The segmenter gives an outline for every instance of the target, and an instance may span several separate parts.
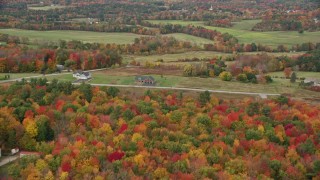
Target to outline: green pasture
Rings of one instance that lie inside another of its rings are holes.
[[[95,43],[103,43],[108,44],[106,43],[124,44],[133,43],[135,38],[138,38],[142,36],[131,33],[105,33],[101,32],[79,31],[69,31],[65,30],[57,31],[35,31],[31,30],[9,29],[0,29],[0,33],[8,34],[11,35],[15,36],[28,37],[31,41],[36,40],[56,41],[61,40],[68,40],[66,41],[75,40],[79,40],[84,42]]]
[[[173,37],[178,40],[181,41],[185,41],[190,42],[194,44],[200,45],[207,44],[213,44],[214,42],[214,41],[207,39],[203,38],[190,35],[181,33],[174,33],[172,34],[166,35],[164,36],[169,36]]]
[[[215,57],[232,55],[233,54],[224,53],[209,51],[191,51],[187,52],[174,54],[170,54],[154,55],[145,56],[139,55],[123,55],[123,58],[124,62],[129,62],[133,60],[134,60],[141,63],[145,63],[146,61],[153,62],[154,62],[161,59],[165,62],[177,61],[179,59],[184,59],[188,58],[190,59],[195,58],[195,57],[200,59],[205,58],[211,58]]]
[[[309,72],[299,71],[295,71],[296,74],[298,78],[311,78],[320,79],[320,72]],[[267,74],[271,75],[269,76],[285,77],[284,72],[272,72]]]
[[[10,79],[7,80],[9,80],[23,78],[33,76],[39,76],[42,74],[36,73],[0,73],[0,78],[2,78],[6,75],[10,75]]]
[[[230,28],[234,29],[245,30],[251,31],[251,29],[258,23],[262,21],[260,20],[243,20],[239,22],[232,22],[233,26]]]
[[[157,24],[177,24],[186,25],[191,24],[197,26],[202,26],[208,29],[215,30],[224,33],[228,33],[233,35],[239,39],[240,43],[253,43],[268,45],[274,47],[280,45],[285,45],[289,46],[302,43],[309,42],[315,43],[320,42],[319,38],[320,36],[320,31],[312,32],[305,32],[301,34],[296,31],[281,31],[263,32],[259,32],[247,30],[255,23],[259,21],[255,20],[244,23],[239,22],[233,27],[229,28],[225,28],[209,26],[205,26],[202,21],[192,21],[170,20],[148,20],[149,22]]]
[[[145,63],[146,61],[153,62],[154,62],[161,59],[166,63],[174,61],[176,61],[179,59],[186,59],[186,58],[190,59],[194,58],[205,59],[203,58],[223,57],[231,56],[234,54],[228,53],[224,53],[212,51],[187,51],[189,52],[170,54],[150,55],[149,56],[141,55],[123,55],[123,62],[130,62],[134,60],[141,63]],[[293,53],[267,53],[268,55],[279,56],[295,56],[304,54],[306,52],[295,52]],[[247,52],[245,53],[239,53],[242,54],[257,54],[260,52]],[[173,62],[176,63],[178,62]]]
[[[223,81],[218,78],[219,77],[211,78],[187,77],[179,76],[163,75],[165,76],[157,75],[152,75],[156,80],[157,86],[170,87],[175,87],[196,88],[216,90],[243,92],[268,93],[277,93],[281,94],[284,93],[291,94],[297,97],[320,97],[319,93],[306,90],[299,87],[299,82],[294,83],[290,83],[289,79],[274,78],[274,82],[270,84],[262,84],[242,83],[234,80],[229,82]],[[135,85],[135,75],[117,76],[108,75],[106,72],[102,71],[92,72],[93,79],[88,83],[99,84],[108,84],[131,85]],[[63,81],[75,81],[71,74],[61,74],[56,76],[46,75],[47,80],[57,79]],[[318,78],[320,77],[320,73],[306,72],[298,72],[298,77],[313,77]],[[35,74],[29,74],[20,74],[14,77],[25,77],[32,76]],[[282,72],[278,72],[274,73],[270,73],[270,75],[278,75],[280,76]]]
[[[70,20],[73,20],[71,21],[78,22],[89,22],[88,19],[89,18],[75,18]],[[94,18],[93,21],[98,21],[98,19]]]
[[[41,10],[46,11],[54,9],[57,9],[66,8],[66,6],[56,5],[52,6],[42,6],[40,7],[41,6],[37,7],[28,6],[29,11],[30,10]]]

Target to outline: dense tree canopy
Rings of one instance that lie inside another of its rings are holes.
[[[0,95],[0,132],[2,147],[10,148],[16,146],[24,150],[34,150],[42,153],[39,157],[30,157],[22,158],[19,163],[14,163],[7,169],[9,176],[14,178],[49,177],[78,179],[85,177],[89,179],[98,178],[124,179],[133,177],[142,178],[153,178],[200,179],[204,178],[229,179],[267,178],[282,179],[292,178],[305,179],[319,176],[319,127],[320,107],[289,99],[285,95],[273,100],[255,100],[251,99],[237,100],[220,100],[206,92],[200,93],[199,97],[182,96],[166,91],[148,91],[140,97],[134,97],[129,94],[117,94],[118,90],[114,88],[101,88],[84,85],[77,87],[72,86],[70,91],[66,90],[67,84],[55,80],[49,84],[43,78],[29,82],[18,82],[10,86],[2,87]],[[31,92],[43,89],[44,93],[42,98],[23,94],[27,88]]]

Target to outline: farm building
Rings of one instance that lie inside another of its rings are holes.
[[[310,84],[312,86],[320,86],[320,79],[318,79],[308,78],[304,80],[305,85],[306,84]]]
[[[136,76],[135,80],[136,82],[136,84],[141,85],[150,86],[155,85],[155,79],[151,76]]]
[[[77,70],[79,71],[75,71],[73,74],[73,77],[79,80],[86,80],[91,79],[91,73],[89,72],[84,72],[80,70]]]
[[[38,157],[42,154],[39,152],[35,152],[21,151],[20,154],[20,158],[24,156],[34,156]]]

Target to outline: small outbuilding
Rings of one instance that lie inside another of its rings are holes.
[[[149,86],[154,86],[156,82],[155,83],[155,79],[151,76],[136,76],[135,78],[136,84],[140,85]]]

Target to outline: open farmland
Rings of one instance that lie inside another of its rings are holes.
[[[298,78],[307,78],[320,79],[320,73],[318,72],[307,72],[299,71],[295,71],[296,74]],[[272,72],[267,74],[271,75],[269,76],[285,77],[284,72]]]
[[[191,42],[191,43],[200,45],[207,44],[213,44],[214,42],[214,41],[203,38],[190,35],[181,33],[172,33],[174,34],[169,34],[164,36],[170,36],[175,38],[180,41],[184,41]]]
[[[0,33],[3,33],[15,36],[28,37],[31,41],[36,40],[56,41],[61,40],[79,40],[84,42],[95,43],[109,43],[124,44],[133,43],[135,38],[138,38],[142,36],[140,35],[139,35],[131,33],[108,33],[98,32],[76,31],[68,31],[64,30],[58,31],[35,31],[31,30],[9,29],[0,29]]]
[[[230,28],[234,29],[245,30],[251,31],[251,30],[256,24],[261,22],[261,20],[243,20],[239,22],[232,22],[233,26]]]
[[[56,5],[52,6],[28,6],[28,9],[31,10],[41,10],[46,11],[54,9],[57,9],[66,8],[66,6]]]
[[[320,98],[320,94],[317,92],[310,91],[299,87],[299,82],[294,83],[290,83],[289,79],[274,78],[274,82],[270,84],[262,84],[242,83],[238,81],[221,81],[218,77],[212,78],[186,77],[182,76],[182,72],[178,70],[171,71],[165,70],[161,76],[157,71],[157,69],[139,68],[120,68],[115,69],[110,69],[102,71],[92,72],[93,79],[88,83],[97,84],[105,84],[128,85],[135,85],[135,81],[134,79],[136,75],[150,75],[154,77],[157,83],[157,86],[168,87],[172,87],[195,88],[215,90],[230,91],[246,92],[259,93],[267,93],[290,94],[296,97],[302,98],[307,97]],[[47,80],[58,79],[64,81],[75,81],[71,74],[62,74],[54,76],[46,75]],[[302,72],[298,72],[298,77],[310,77],[319,78],[319,73]],[[271,76],[282,76],[283,72],[277,72],[275,73],[270,73]],[[35,74],[21,74],[21,76],[18,74],[14,77],[19,77],[23,76],[26,77],[34,75]],[[181,75],[178,73],[181,72]]]
[[[169,20],[148,20],[149,22],[157,24],[176,24],[187,25],[191,24],[197,26],[202,26],[208,29],[215,30],[224,33],[228,33],[233,35],[239,39],[240,43],[258,43],[275,47],[279,45],[289,45],[289,46],[303,43],[310,42],[314,43],[319,42],[320,31],[312,32],[305,32],[301,34],[295,31],[284,31],[262,32],[257,32],[249,30],[253,23],[248,23],[244,24],[238,23],[233,27],[229,28],[225,28],[209,26],[205,26],[203,22],[199,21],[191,21]]]
[[[177,75],[163,75],[163,76],[152,74],[149,69],[143,68],[139,68],[139,71],[133,71],[128,68],[122,69],[116,69],[96,72],[92,73],[93,79],[90,83],[103,84],[114,84],[131,85],[135,84],[134,81],[135,75],[145,75],[149,74],[153,76],[157,82],[157,86],[174,87],[197,88],[216,90],[231,91],[247,92],[264,93],[277,93],[281,94],[284,93],[291,94],[297,97],[315,97],[320,98],[320,94],[319,93],[303,89],[299,87],[298,82],[294,83],[290,83],[289,79],[274,79],[274,82],[270,84],[262,84],[242,83],[238,81],[221,81],[218,77],[212,78],[186,77],[181,76]],[[115,73],[122,75],[114,76]]]
[[[163,60],[163,62],[168,63],[172,62],[176,63],[176,61],[180,59],[184,59],[189,58],[187,59],[197,58],[201,59],[205,58],[222,57],[232,56],[234,54],[229,53],[225,53],[212,51],[189,51],[189,52],[170,54],[150,55],[149,56],[137,55],[123,55],[123,62],[130,62],[134,60],[143,64],[144,63],[148,61],[151,62],[155,62],[159,60]],[[291,57],[292,56],[296,56],[304,54],[304,52],[296,52],[292,53],[267,53],[268,55],[279,56],[287,56]],[[247,52],[245,53],[240,53],[243,54],[256,54],[260,52]]]
[[[107,43],[124,44],[128,44],[133,43],[135,38],[138,38],[145,35],[141,35],[130,33],[107,33],[99,32],[77,31],[68,31],[64,30],[54,31],[35,31],[31,30],[9,29],[0,29],[0,33],[3,33],[15,36],[24,37],[28,37],[31,41],[36,40],[58,41],[59,40],[79,40],[84,42],[95,43]],[[165,35],[166,36],[170,36],[175,38],[180,41],[187,41],[193,43],[191,44],[196,44],[200,45],[213,43],[213,41],[207,39],[194,36],[180,33],[173,33],[175,34]]]
[[[176,61],[179,59],[183,59],[188,58],[190,59],[195,58],[195,57],[200,59],[205,58],[211,58],[219,56],[227,56],[232,54],[224,53],[209,51],[188,51],[190,52],[172,54],[152,55],[148,56],[130,55],[124,55],[124,59],[123,57],[124,62],[129,62],[133,60],[138,61],[136,62],[144,63],[148,61],[150,62],[154,62],[158,60],[163,60],[163,62],[169,62]]]

